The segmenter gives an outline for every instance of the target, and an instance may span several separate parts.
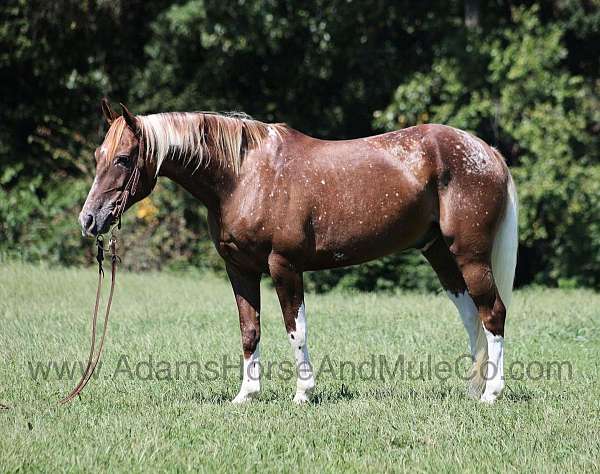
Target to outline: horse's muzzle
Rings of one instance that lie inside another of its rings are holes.
[[[108,231],[112,222],[115,220],[110,210],[102,210],[95,214],[84,210],[80,213],[79,218],[83,236],[91,236],[95,237]]]

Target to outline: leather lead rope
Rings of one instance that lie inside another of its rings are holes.
[[[98,281],[95,304],[92,319],[92,328],[91,345],[86,368],[79,382],[67,396],[60,401],[61,404],[66,404],[78,396],[88,383],[96,368],[103,349],[114,292],[115,287],[117,264],[121,261],[117,254],[117,243],[115,235],[112,233],[109,242],[109,248],[111,255],[111,282],[110,291],[105,313],[103,330],[97,352],[95,349],[97,321],[101,291],[104,275],[103,265],[104,255],[104,242],[102,236],[98,236],[96,243],[97,247],[98,275]]]
[[[91,378],[96,368],[102,352],[107,331],[109,316],[112,303],[115,286],[117,265],[120,261],[117,251],[117,242],[113,226],[109,243],[109,250],[111,254],[111,282],[110,291],[105,313],[103,330],[98,349],[95,353],[97,318],[99,306],[100,292],[103,280],[104,274],[102,263],[104,259],[104,250],[103,239],[101,235],[97,237],[97,259],[99,267],[98,285],[97,289],[96,298],[92,320],[92,330],[91,345],[86,368],[79,382],[67,396],[60,401],[61,404],[65,404],[71,401],[80,394]],[[124,188],[121,196],[115,208],[116,226],[119,230],[121,227],[121,218],[130,197],[136,194],[139,181],[144,161],[144,140],[140,138],[138,157],[135,165]]]

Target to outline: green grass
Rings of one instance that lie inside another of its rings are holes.
[[[153,357],[153,364],[183,361],[238,360],[240,350],[239,331],[233,298],[228,284],[213,277],[180,277],[162,274],[120,275],[101,374],[89,384],[80,399],[65,407],[57,404],[77,380],[58,380],[55,373],[46,380],[31,378],[29,362],[86,360],[89,338],[89,313],[95,285],[94,270],[52,269],[5,263],[0,269],[0,400],[13,408],[0,412],[0,472],[22,471],[89,470],[140,472],[154,470],[333,472],[338,471],[554,471],[597,470],[600,466],[600,384],[600,295],[588,291],[528,290],[516,293],[506,332],[507,363],[568,361],[572,368],[572,379],[508,379],[504,399],[489,407],[465,397],[465,384],[456,373],[446,380],[414,374],[377,381],[323,373],[318,377],[315,401],[306,407],[291,404],[296,382],[275,376],[263,382],[262,397],[253,404],[237,407],[228,402],[239,389],[239,376],[233,369],[224,377],[203,381],[181,376],[179,380],[146,380],[113,373],[123,354],[131,365]],[[310,352],[316,368],[328,358],[339,369],[339,361],[368,361],[371,354],[387,356],[392,364],[401,353],[407,361],[453,361],[467,350],[466,336],[453,306],[444,295],[339,294],[307,295]],[[265,283],[263,293],[261,356],[263,363],[292,360],[274,291]]]

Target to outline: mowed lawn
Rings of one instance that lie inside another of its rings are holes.
[[[467,338],[455,310],[445,295],[340,293],[306,296],[311,357],[319,372],[314,402],[304,407],[291,404],[296,382],[283,367],[292,358],[274,292],[265,281],[263,292],[261,357],[263,364],[274,364],[259,401],[241,407],[229,403],[239,389],[239,370],[221,366],[239,363],[240,337],[234,301],[228,283],[212,276],[179,276],[164,274],[120,274],[101,372],[72,404],[62,407],[56,402],[77,383],[76,374],[69,378],[50,370],[46,376],[32,373],[36,365],[85,362],[89,345],[89,319],[96,279],[94,270],[56,269],[8,263],[0,266],[0,401],[12,409],[0,412],[0,472],[32,471],[229,471],[303,472],[460,471],[483,472],[520,470],[537,471],[593,471],[600,467],[600,296],[590,291],[526,290],[516,293],[506,332],[506,363],[514,373],[508,377],[505,397],[492,407],[467,399],[461,370],[447,369],[467,350]],[[192,361],[204,369],[176,374],[174,368]],[[373,370],[372,360],[386,361],[391,372]],[[466,368],[464,358],[458,360],[459,369]]]

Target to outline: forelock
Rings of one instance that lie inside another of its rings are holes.
[[[114,120],[109,129],[100,148],[101,152],[101,157],[99,158],[107,163],[112,162],[118,147],[122,140],[124,131],[127,126],[123,117],[119,117]]]

